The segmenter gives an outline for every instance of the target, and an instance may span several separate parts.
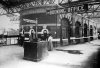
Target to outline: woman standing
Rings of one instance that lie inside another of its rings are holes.
[[[53,50],[53,41],[52,43],[53,38],[51,34],[50,34],[48,38],[48,50],[51,51]]]

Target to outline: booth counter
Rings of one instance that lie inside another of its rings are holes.
[[[48,54],[47,44],[48,44],[46,41],[34,42],[25,41],[24,44],[24,59],[35,61],[39,61],[46,57]]]

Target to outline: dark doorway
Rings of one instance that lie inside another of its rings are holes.
[[[75,26],[75,37],[79,38],[80,36],[80,27],[81,25],[79,21],[76,21]]]
[[[88,27],[86,23],[84,25],[84,42],[88,42],[87,33],[87,31]]]
[[[93,28],[91,24],[90,26],[90,41],[94,40],[93,39]]]
[[[78,38],[79,38],[81,34],[80,33],[80,29],[81,25],[79,21],[76,21],[75,26],[75,37]],[[80,39],[76,39],[76,41],[75,39],[76,43],[80,43]]]

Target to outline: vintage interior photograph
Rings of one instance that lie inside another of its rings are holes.
[[[0,0],[0,68],[99,68],[100,66],[100,0]]]

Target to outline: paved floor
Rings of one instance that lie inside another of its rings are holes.
[[[15,46],[4,46],[0,47],[0,68],[91,68],[91,65],[88,63],[90,63],[92,59],[91,60],[91,56],[96,56],[96,52],[97,54],[99,47],[100,49],[99,43],[100,45],[100,40],[96,40],[88,43],[83,44],[71,45],[63,47],[59,47],[52,51],[49,51],[49,55],[42,60],[43,61],[38,62],[34,62],[26,60],[23,59],[24,54],[24,50],[23,47],[17,46],[13,45]]]

